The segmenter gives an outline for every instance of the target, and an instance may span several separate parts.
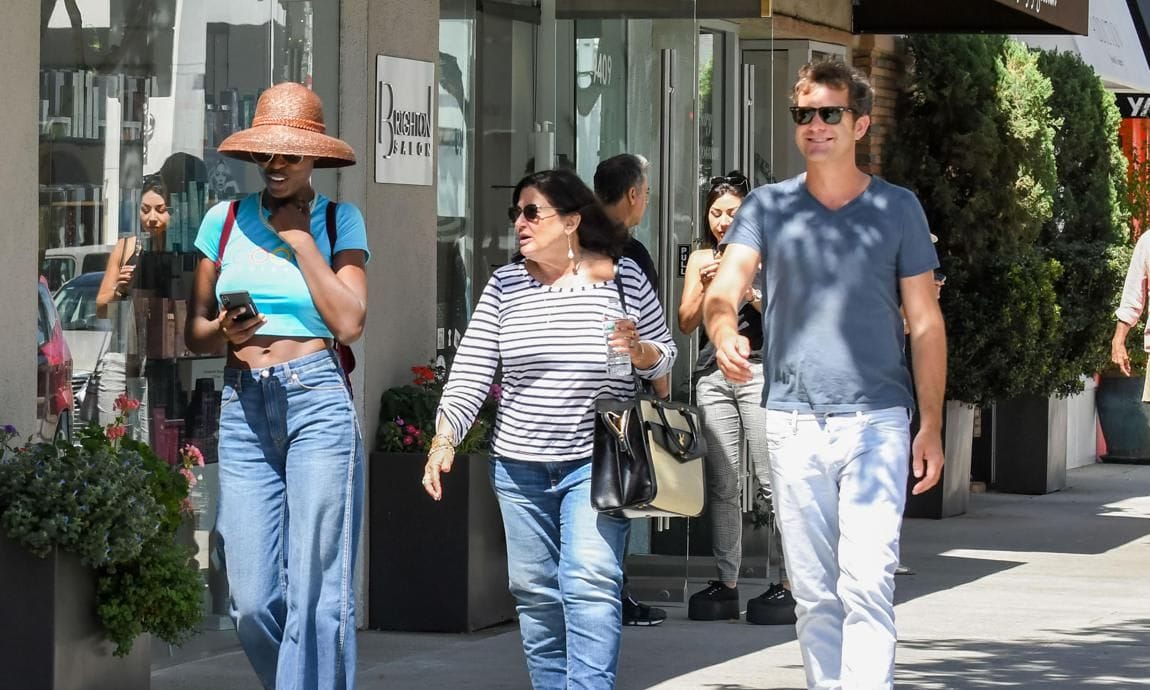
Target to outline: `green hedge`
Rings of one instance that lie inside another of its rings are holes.
[[[1125,222],[1125,164],[1117,140],[1119,118],[1113,100],[1091,69],[1074,56],[1033,51],[1007,37],[983,35],[917,35],[904,43],[911,68],[896,111],[897,122],[886,153],[885,175],[919,193],[933,230],[940,237],[938,252],[948,279],[941,298],[949,335],[949,398],[977,403],[1026,395],[1068,394],[1081,388],[1080,377],[1100,370],[1107,357],[1114,304],[1122,279],[1121,252]]]

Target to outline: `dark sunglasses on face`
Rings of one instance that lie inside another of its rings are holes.
[[[252,160],[258,165],[268,165],[278,156],[286,164],[290,166],[299,164],[305,158],[301,155],[293,154],[280,154],[260,152],[250,152],[249,154]]]
[[[744,193],[749,193],[750,189],[750,185],[749,181],[745,176],[739,175],[730,175],[728,176],[720,176],[712,177],[709,183],[712,188],[722,185],[728,185],[744,191]]]
[[[857,111],[853,108],[841,106],[807,107],[793,106],[789,108],[793,121],[798,125],[805,125],[810,124],[813,120],[816,112],[824,123],[828,125],[836,125],[841,122],[844,112],[850,112],[857,115]]]
[[[541,217],[538,211],[546,209],[551,210],[556,207],[539,206],[534,204],[529,204],[521,208],[516,205],[511,205],[508,209],[508,216],[511,222],[515,223],[521,212],[528,222],[535,222],[543,218],[552,216]]]

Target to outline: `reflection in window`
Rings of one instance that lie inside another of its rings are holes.
[[[475,280],[471,270],[474,254],[474,226],[472,222],[472,198],[473,106],[474,4],[460,0],[442,0],[439,28],[439,50],[437,204],[437,351],[449,359],[469,319],[472,307],[477,298]]]

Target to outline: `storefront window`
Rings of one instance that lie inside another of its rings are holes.
[[[287,0],[130,0],[43,0],[39,116],[39,244],[42,292],[53,297],[40,311],[58,313],[58,331],[70,356],[70,377],[52,373],[63,348],[51,348],[53,314],[41,318],[42,428],[66,436],[69,423],[111,422],[115,398],[123,392],[144,402],[130,421],[130,434],[149,443],[159,455],[173,462],[182,443],[196,443],[207,459],[203,480],[193,490],[196,555],[204,575],[206,627],[226,626],[227,585],[213,554],[218,410],[224,363],[223,355],[192,355],[184,346],[183,333],[192,276],[199,257],[192,246],[204,213],[213,205],[259,189],[256,167],[218,155],[214,148],[228,135],[250,125],[260,92],[277,81],[296,80],[319,91],[331,115],[337,112],[338,4]],[[319,191],[334,197],[334,176],[329,171],[314,178]],[[329,116],[329,132],[338,120]]]
[[[465,328],[482,283],[476,287],[472,271],[475,237],[472,210],[472,158],[474,129],[473,70],[475,24],[474,3],[463,0],[442,0],[440,4],[439,47],[437,214],[437,352],[452,352]]]
[[[700,188],[704,187],[710,178],[727,172],[723,167],[723,147],[722,134],[725,114],[723,109],[724,89],[726,81],[723,69],[724,61],[724,34],[706,31],[699,34],[699,63],[699,172]]]

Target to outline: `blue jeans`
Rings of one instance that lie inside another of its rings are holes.
[[[900,406],[872,411],[836,414],[809,414],[768,410],[766,424],[776,511],[781,527],[787,565],[798,617],[796,628],[809,690],[879,690],[892,688],[896,639],[893,599],[910,450],[908,410]]]
[[[358,423],[342,374],[331,351],[322,351],[261,370],[226,369],[220,417],[218,530],[223,542],[231,600],[231,612],[240,641],[265,689],[344,689],[354,687],[356,655],[353,577],[363,501],[363,445]]]
[[[563,462],[528,462],[496,457],[491,460],[491,474],[506,532],[510,592],[516,597],[523,647],[534,690],[607,689],[614,688],[622,627],[621,610],[622,563],[629,520],[595,512],[590,503],[591,460]]]

